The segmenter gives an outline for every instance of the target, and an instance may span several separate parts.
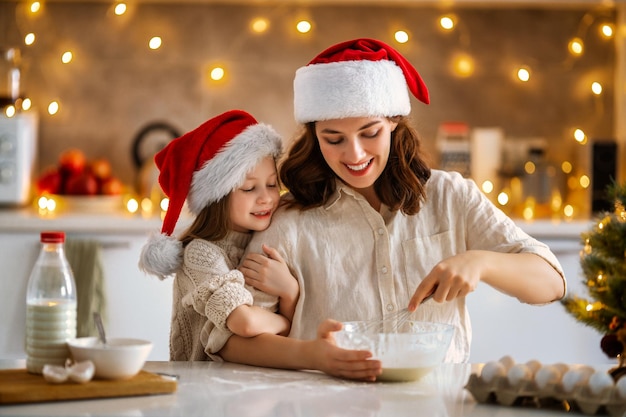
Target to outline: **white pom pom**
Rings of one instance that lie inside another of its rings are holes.
[[[502,363],[507,371],[513,366],[515,365],[515,361],[511,356],[507,355],[506,355],[499,359],[500,364],[501,363]]]
[[[598,395],[602,393],[606,389],[614,386],[614,382],[611,376],[607,372],[603,371],[597,371],[591,375],[588,382],[590,390],[594,395]]]
[[[525,364],[516,364],[509,369],[507,373],[507,377],[511,385],[517,385],[521,382],[525,380],[527,381],[532,379],[532,373],[529,367]]]
[[[540,368],[536,373],[534,378],[537,385],[539,389],[543,389],[549,384],[555,384],[560,382],[562,374],[560,370],[556,366],[552,365],[548,365]]]
[[[496,377],[501,377],[506,376],[507,371],[504,365],[500,362],[491,361],[486,363],[483,368],[481,372],[481,376],[484,381],[488,383],[492,381]]]
[[[174,274],[182,264],[183,253],[182,242],[171,236],[159,233],[154,233],[149,237],[148,241],[144,246],[140,255],[139,268],[144,271],[163,279]]]

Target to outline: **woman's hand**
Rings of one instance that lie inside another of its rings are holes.
[[[362,350],[348,350],[337,347],[332,333],[341,330],[342,324],[334,320],[328,319],[318,325],[317,338],[310,343],[305,350],[313,360],[312,368],[319,370],[329,375],[342,378],[367,381],[375,381],[377,376],[382,373],[382,365],[380,361],[371,359],[371,352]]]
[[[459,297],[464,297],[474,290],[481,279],[481,275],[483,271],[488,265],[483,258],[480,251],[468,251],[445,259],[437,264],[418,286],[408,305],[409,311],[414,311],[425,298],[432,293],[435,301],[439,302],[450,301]]]
[[[263,250],[265,254],[253,253],[249,253],[242,262],[239,269],[244,276],[246,284],[250,285],[255,288],[268,294],[280,297],[282,299],[297,300],[299,293],[299,287],[296,279],[292,276],[286,263],[276,249],[263,245]]]

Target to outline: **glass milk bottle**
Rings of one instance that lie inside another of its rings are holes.
[[[74,277],[64,252],[65,232],[47,231],[41,233],[41,251],[31,273],[28,284],[27,293],[26,336],[27,370],[32,373],[41,374],[44,364],[64,365],[66,360],[70,355],[66,342],[76,337],[77,298]]]

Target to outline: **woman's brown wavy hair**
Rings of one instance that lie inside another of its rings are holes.
[[[425,185],[431,174],[430,169],[426,162],[417,131],[410,126],[405,116],[391,119],[399,123],[391,135],[391,148],[387,165],[374,185],[375,191],[382,202],[393,210],[399,210],[408,215],[417,214],[426,195]],[[306,123],[304,132],[294,141],[279,171],[281,182],[293,196],[293,201],[287,202],[288,206],[306,209],[323,206],[335,190],[336,175],[328,165],[321,152],[315,132],[315,123]]]

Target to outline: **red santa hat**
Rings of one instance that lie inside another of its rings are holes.
[[[163,223],[161,233],[152,235],[142,250],[139,266],[143,270],[163,279],[176,272],[182,262],[182,243],[172,235],[186,200],[190,212],[196,216],[209,204],[219,201],[244,182],[247,174],[265,157],[271,156],[277,159],[282,151],[282,139],[274,129],[267,125],[259,123],[249,114],[240,110],[232,110],[210,119],[195,129],[172,141],[155,156],[155,162],[160,171],[159,183],[164,193],[169,199],[169,205]]]
[[[429,97],[427,88],[418,72],[401,54],[385,43],[374,39],[361,38],[341,43],[330,47],[317,56],[308,65],[297,69],[294,81],[294,110],[296,120],[301,123],[350,117],[390,116],[409,115],[411,107],[407,87],[416,98],[425,103],[429,104]]]

